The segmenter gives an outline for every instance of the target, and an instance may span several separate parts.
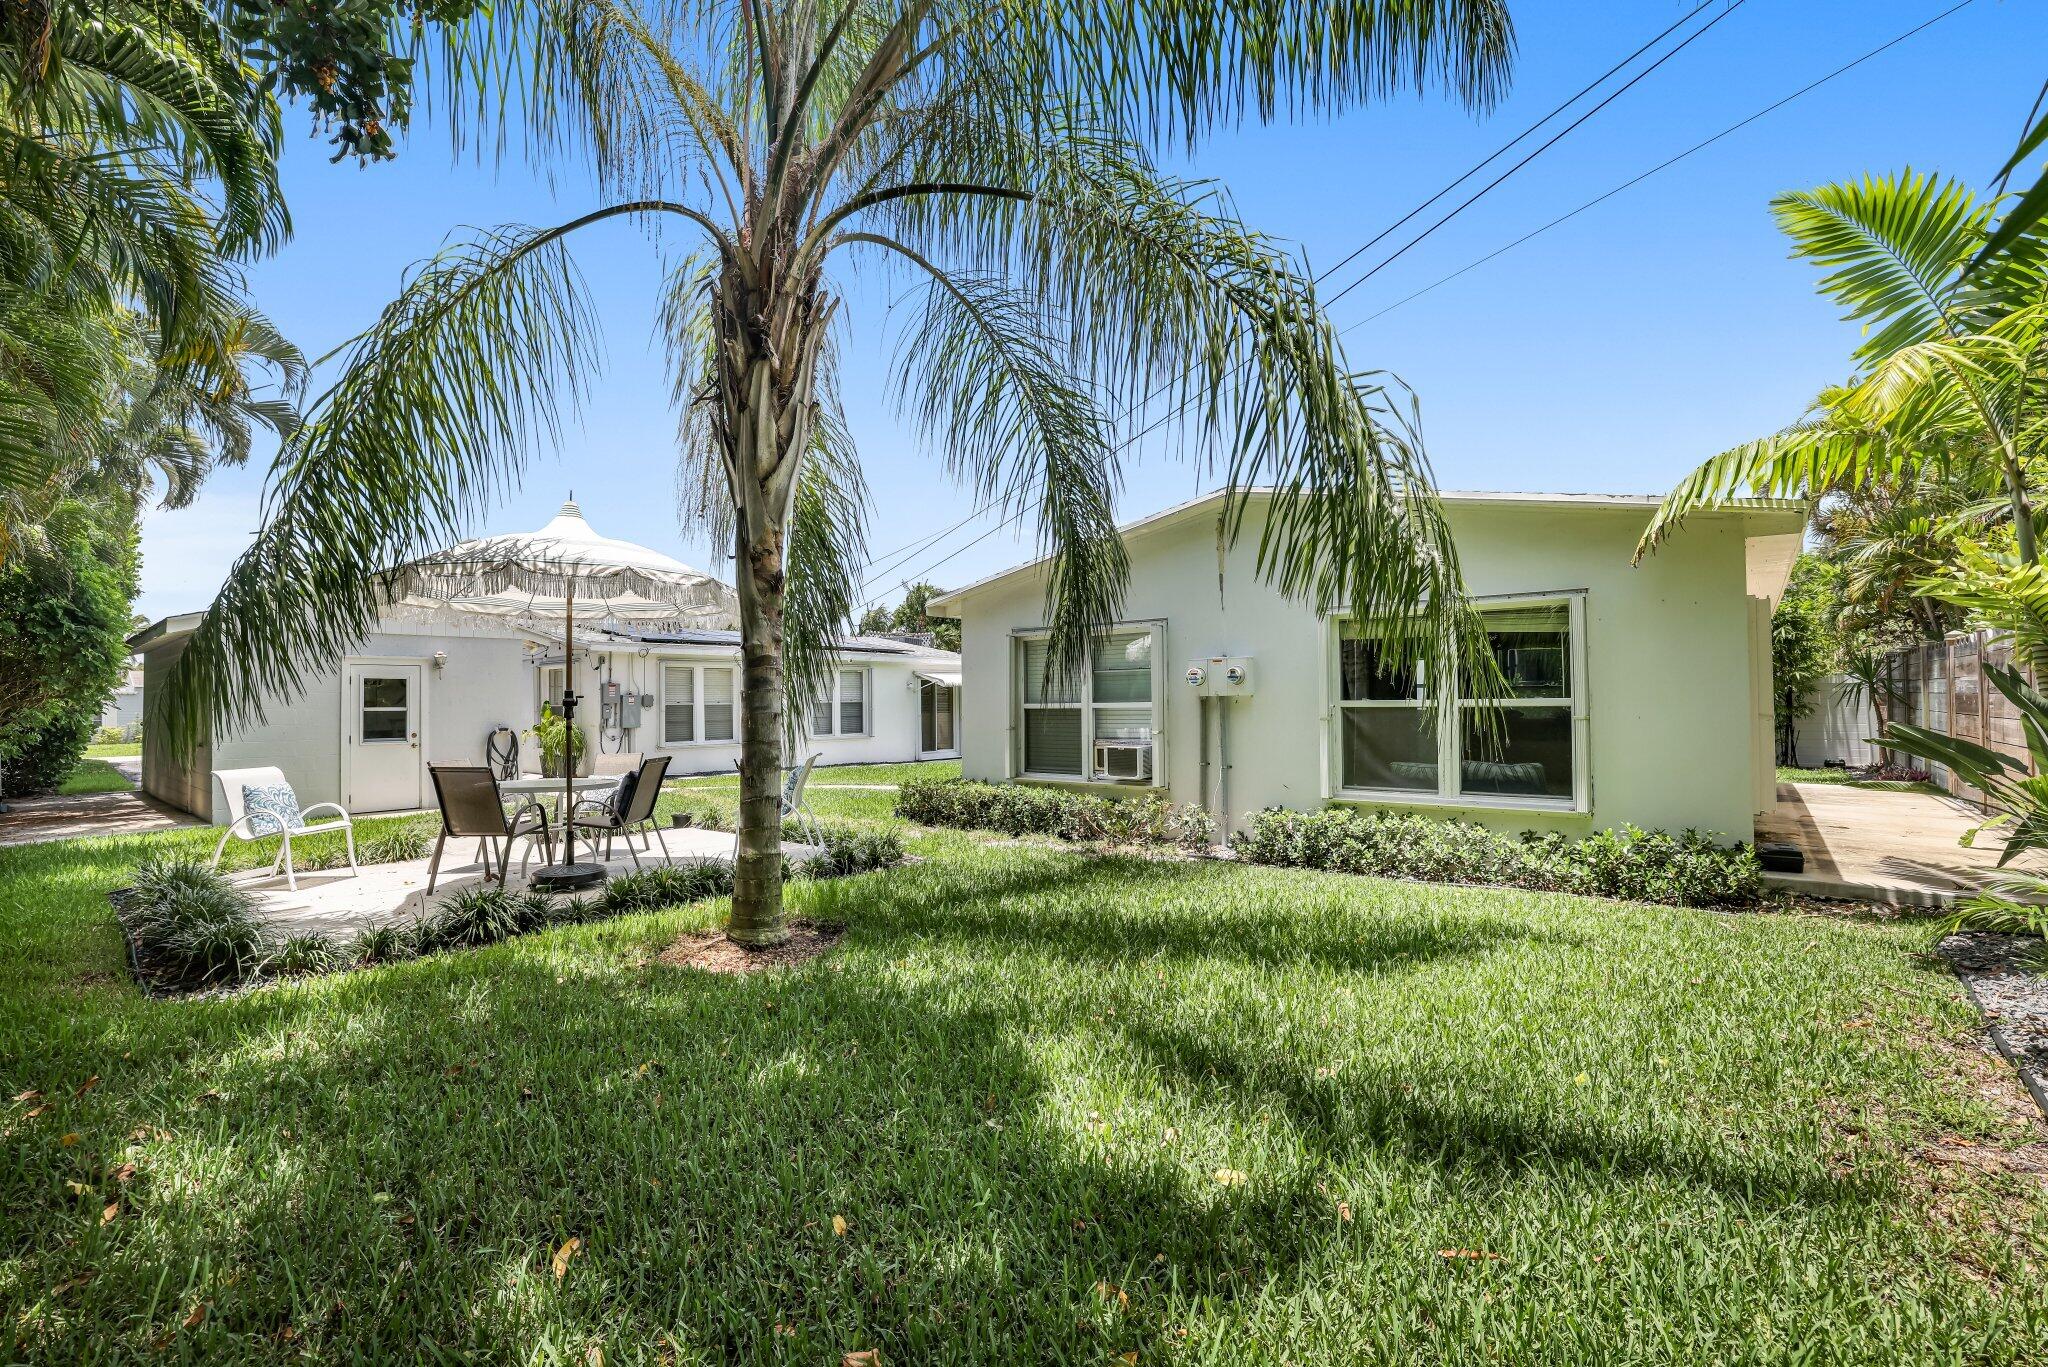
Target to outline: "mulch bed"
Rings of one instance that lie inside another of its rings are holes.
[[[695,931],[681,935],[656,957],[665,965],[715,973],[738,974],[797,966],[832,950],[846,934],[843,922],[816,922],[800,918],[789,921],[789,938],[780,944],[760,949],[748,949],[729,940],[722,930]]]
[[[2048,1115],[2048,977],[2037,970],[2033,958],[2042,948],[2038,939],[1981,931],[1966,931],[1946,936],[1935,949],[1950,964],[1968,994],[1984,1014],[1993,1043],[2012,1062],[2038,1105]]]

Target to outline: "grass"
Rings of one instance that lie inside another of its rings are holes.
[[[1781,783],[1797,783],[1845,786],[1874,791],[1909,792],[1943,795],[1946,791],[1938,785],[1928,781],[1867,780],[1856,777],[1853,771],[1833,767],[1811,768],[1779,766],[1777,770],[1777,781]]]
[[[715,901],[540,934],[498,946],[215,1000],[145,1000],[127,982],[105,894],[154,846],[211,847],[204,830],[0,850],[0,1078],[30,1098],[0,1106],[0,1358],[57,1361],[164,1353],[222,1363],[294,1356],[628,1362],[819,1361],[878,1347],[885,1362],[1676,1362],[2026,1362],[2048,1355],[2048,1289],[2027,1252],[2048,1235],[2037,1187],[1918,1154],[1940,1140],[1979,1158],[2030,1136],[1989,1102],[1973,1016],[1918,923],[1728,915],[1227,865],[1115,859],[929,834],[910,868],[793,889],[796,910],[849,925],[839,950],[798,970],[738,980],[664,968],[651,955],[678,933],[717,922]]]
[[[940,779],[961,777],[961,764],[958,760],[905,763],[854,764],[820,767],[814,770],[807,786],[811,789],[857,785],[879,785],[896,786],[913,779]],[[737,792],[737,774],[689,776],[673,782],[691,789],[728,789]]]
[[[137,785],[106,760],[88,757],[80,760],[58,786],[57,794],[69,796],[133,791]]]
[[[86,746],[85,757],[95,759],[132,758],[140,758],[142,751],[141,741],[102,744],[96,743]]]

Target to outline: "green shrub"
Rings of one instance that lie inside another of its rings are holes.
[[[358,935],[351,946],[350,956],[355,964],[369,965],[399,962],[416,956],[418,951],[416,937],[408,927],[382,926],[365,930]]]
[[[123,903],[124,919],[134,940],[137,956],[146,972],[168,985],[186,987],[233,985],[259,972],[266,957],[265,937],[249,894],[193,858],[147,860],[139,869]]]
[[[1575,840],[1560,833],[1509,835],[1472,823],[1403,813],[1332,808],[1312,813],[1273,809],[1257,813],[1233,845],[1239,857],[1251,862],[1444,883],[1489,884],[1690,906],[1753,905],[1764,898],[1760,867],[1749,845],[1721,846],[1694,830],[1676,836],[1627,826]]]
[[[822,825],[819,832],[823,837],[822,852],[794,866],[791,871],[799,876],[814,877],[849,876],[895,865],[902,861],[904,853],[899,833],[894,828],[865,828],[832,824]]]
[[[397,862],[424,857],[430,850],[436,833],[437,819],[415,820],[370,835],[357,841],[357,855],[359,863],[376,864]],[[322,850],[322,861],[316,865],[302,865],[302,867],[328,867],[327,852]],[[345,847],[331,866],[347,862]]]
[[[722,860],[704,860],[657,866],[612,879],[594,900],[608,916],[691,903],[713,897],[729,895],[732,887],[732,868]]]
[[[1047,788],[952,779],[914,780],[901,786],[896,808],[899,817],[925,825],[989,830],[1012,835],[1042,834],[1075,841],[1104,841],[1121,844],[1156,844],[1198,849],[1212,844],[1215,834],[1214,820],[1204,808],[1193,804],[1174,804],[1160,796],[1126,799]]]
[[[523,897],[517,897],[496,884],[478,882],[446,895],[415,925],[415,937],[420,952],[427,953],[445,949],[482,947],[501,941],[523,932],[527,915]]]
[[[288,937],[269,949],[260,967],[264,973],[277,976],[298,976],[329,972],[344,966],[347,961],[341,949],[325,936],[310,933]]]

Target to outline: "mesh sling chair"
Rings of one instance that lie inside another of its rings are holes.
[[[554,853],[545,810],[530,798],[508,819],[495,775],[486,765],[429,765],[443,824],[429,866],[428,894],[433,893],[444,848],[449,838],[479,838],[486,880],[505,884],[512,844],[522,837],[530,841],[522,860],[522,874],[532,853],[532,841],[539,840],[549,861]],[[497,840],[505,841],[501,858],[497,857]]]
[[[654,842],[659,844],[665,861],[671,859],[653,817],[671,757],[662,755],[642,761],[637,771],[622,778],[619,787],[604,797],[580,800],[574,807],[570,820],[578,831],[603,834],[605,842],[604,857],[609,859],[613,838],[623,834],[628,852],[637,868],[641,866],[639,855],[633,848],[631,836],[637,832],[645,836],[651,833]]]
[[[815,752],[808,756],[801,765],[787,771],[779,799],[779,817],[782,823],[794,822],[807,840],[822,846],[825,842],[823,831],[815,815],[808,807],[805,795],[809,779],[823,753]],[[735,820],[733,858],[736,865],[740,852],[740,834]]]

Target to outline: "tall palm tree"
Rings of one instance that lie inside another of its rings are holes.
[[[1298,261],[1241,222],[1219,188],[1162,173],[1153,156],[1245,118],[1340,109],[1398,88],[1436,83],[1479,105],[1501,90],[1513,43],[1503,0],[655,0],[567,0],[545,6],[520,57],[536,149],[588,153],[604,203],[558,227],[500,229],[427,262],[349,354],[345,370],[280,459],[268,520],[170,678],[171,731],[259,714],[265,692],[291,692],[300,660],[368,630],[385,601],[384,571],[459,533],[558,422],[593,367],[592,316],[565,248],[576,232],[611,219],[670,226],[691,244],[670,270],[664,317],[683,420],[681,464],[687,514],[729,542],[735,558],[744,669],[740,835],[730,936],[752,946],[784,937],[776,787],[787,706],[821,679],[859,567],[864,493],[833,383],[852,271],[882,269],[915,286],[919,314],[893,358],[899,401],[955,479],[1011,512],[1033,515],[1050,564],[1046,609],[1058,670],[1079,668],[1092,630],[1117,614],[1127,566],[1113,516],[1120,417],[1185,407],[1190,448],[1225,471],[1234,537],[1254,484],[1275,489],[1257,536],[1259,569],[1286,592],[1385,620],[1393,643],[1423,658],[1489,667],[1418,444],[1375,379],[1353,372]]]
[[[1949,461],[1982,461],[2001,483],[2019,556],[2029,563],[2039,558],[2028,476],[2048,437],[2048,275],[2043,267],[2048,245],[2034,232],[2017,234],[1987,256],[1991,210],[1958,184],[1908,172],[1896,178],[1872,178],[1779,197],[1772,207],[1798,255],[1829,271],[1818,284],[1866,328],[1867,338],[1854,354],[1863,372],[1848,384],[1827,390],[1800,424],[1724,452],[1701,465],[1667,496],[1641,539],[1636,558],[1654,550],[1688,515],[1744,495],[1817,497],[1827,491],[1909,479]]]

